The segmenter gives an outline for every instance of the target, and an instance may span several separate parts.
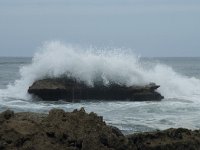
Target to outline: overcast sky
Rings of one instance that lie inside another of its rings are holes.
[[[120,47],[131,48],[138,54],[142,56],[200,56],[200,0],[0,0],[0,56],[32,56],[37,48],[45,41],[60,40],[66,43],[76,44],[86,46],[92,45],[98,47]]]

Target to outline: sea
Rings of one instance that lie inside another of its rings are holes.
[[[86,51],[79,48],[63,45],[59,43],[51,43],[41,48],[33,57],[0,57],[0,112],[10,109],[16,112],[33,112],[46,113],[53,108],[63,109],[69,112],[84,107],[87,112],[94,112],[103,117],[107,124],[118,127],[123,133],[127,134],[139,132],[146,132],[171,128],[178,128],[180,127],[192,129],[200,129],[200,57],[159,57],[152,58],[132,56],[130,52],[125,53],[120,50],[108,52],[106,50],[96,51],[90,49]],[[57,77],[69,74],[83,81],[92,86],[92,82],[100,77],[108,85],[110,80],[129,86],[135,84],[145,84],[150,82],[154,82],[161,86],[158,90],[165,98],[160,101],[137,102],[125,101],[99,101],[95,100],[70,103],[60,100],[55,102],[41,101],[32,97],[27,92],[28,87],[36,80],[47,77]]]

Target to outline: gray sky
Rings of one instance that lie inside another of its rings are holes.
[[[138,54],[142,56],[200,56],[200,0],[0,0],[0,56],[32,56],[37,48],[45,41],[60,40],[66,43],[88,46],[92,45],[98,47],[124,47],[133,49]]]

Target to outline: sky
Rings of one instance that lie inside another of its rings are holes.
[[[85,46],[104,47],[104,48],[111,47],[122,48],[120,47],[131,49],[138,55],[146,57],[187,57],[200,56],[200,0],[0,0],[0,56],[33,56],[38,47],[42,46],[43,42],[56,40],[64,42],[63,43],[79,45],[85,47]]]

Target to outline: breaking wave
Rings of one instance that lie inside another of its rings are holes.
[[[116,49],[109,50],[109,49],[104,50],[100,50],[95,48],[81,48],[77,46],[65,45],[59,42],[50,42],[44,44],[34,56],[31,64],[21,67],[20,72],[21,78],[13,84],[8,85],[6,92],[4,90],[4,94],[11,94],[15,97],[26,99],[30,98],[27,92],[28,87],[36,80],[48,77],[59,77],[63,76],[74,77],[78,80],[84,81],[88,85],[92,86],[96,80],[101,80],[105,85],[109,85],[112,82],[128,86],[135,85],[144,85],[153,82],[161,86],[158,91],[167,98],[179,98],[183,99],[196,100],[200,98],[200,80],[193,77],[189,77],[181,75],[175,72],[171,67],[164,65],[160,64],[156,64],[150,67],[141,62],[140,58],[135,56],[131,51]]]

